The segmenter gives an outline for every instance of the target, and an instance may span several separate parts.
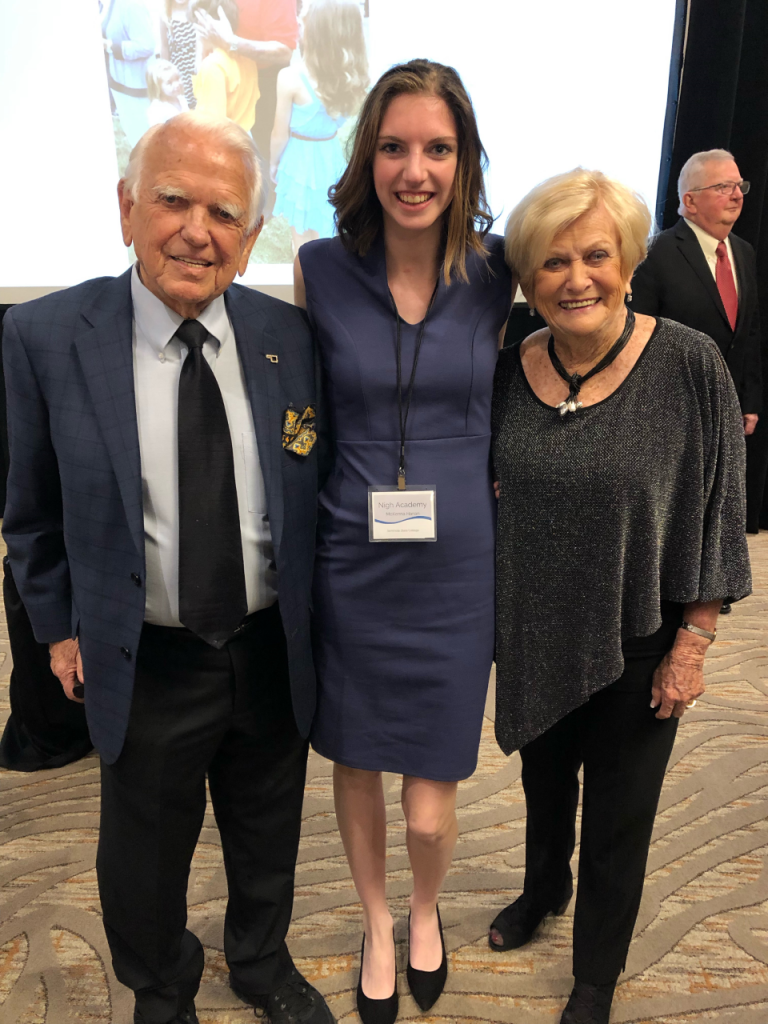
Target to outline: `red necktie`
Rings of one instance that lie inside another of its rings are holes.
[[[735,331],[738,309],[738,300],[734,278],[725,242],[720,241],[716,248],[717,263],[716,268],[716,283],[732,330]]]

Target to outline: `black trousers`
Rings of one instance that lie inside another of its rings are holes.
[[[125,746],[115,765],[102,765],[102,805],[97,870],[105,926],[117,978],[136,993],[136,1019],[149,1024],[167,1024],[195,998],[203,969],[203,946],[187,928],[186,896],[190,866],[206,808],[206,775],[222,843],[229,895],[225,919],[224,950],[233,980],[248,992],[267,995],[284,981],[293,965],[284,940],[290,923],[308,745],[299,735],[292,714],[285,639],[276,606],[256,615],[242,634],[217,651],[186,630],[145,625],[138,650],[135,689]]]
[[[525,893],[555,903],[560,902],[573,884],[570,863],[575,844],[575,825],[579,791],[578,771],[584,765],[583,799],[577,895],[573,937],[573,976],[589,984],[607,984],[616,980],[624,967],[641,899],[649,847],[663,779],[676,734],[678,719],[658,720],[650,706],[652,677],[662,655],[625,662],[624,675],[522,749],[522,781],[527,805]]]

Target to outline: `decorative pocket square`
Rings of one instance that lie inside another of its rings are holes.
[[[282,432],[282,444],[285,449],[299,455],[305,456],[309,454],[317,439],[315,424],[315,408],[309,405],[302,412],[291,406],[285,411]]]

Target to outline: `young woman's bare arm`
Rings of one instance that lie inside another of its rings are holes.
[[[294,261],[294,304],[301,308],[306,309],[306,292],[305,285],[301,268],[299,256],[297,255]]]
[[[280,160],[290,137],[290,122],[295,91],[294,85],[295,75],[291,67],[280,70],[277,79],[277,102],[270,146],[270,174],[273,182],[276,182],[278,168]]]

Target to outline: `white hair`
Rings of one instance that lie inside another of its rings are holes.
[[[734,161],[734,155],[725,149],[714,149],[695,153],[688,159],[681,169],[678,180],[678,192],[681,216],[684,212],[683,203],[683,195],[693,188],[698,187],[702,179],[702,173],[708,163],[715,162]]]
[[[248,215],[248,229],[254,228],[260,219],[263,203],[262,177],[258,150],[250,134],[244,131],[240,126],[228,119],[215,118],[195,111],[186,111],[175,116],[163,124],[153,126],[142,136],[131,152],[123,180],[126,188],[134,201],[138,200],[145,155],[150,143],[159,136],[177,129],[193,131],[203,136],[208,140],[239,155],[245,168],[250,187]]]

